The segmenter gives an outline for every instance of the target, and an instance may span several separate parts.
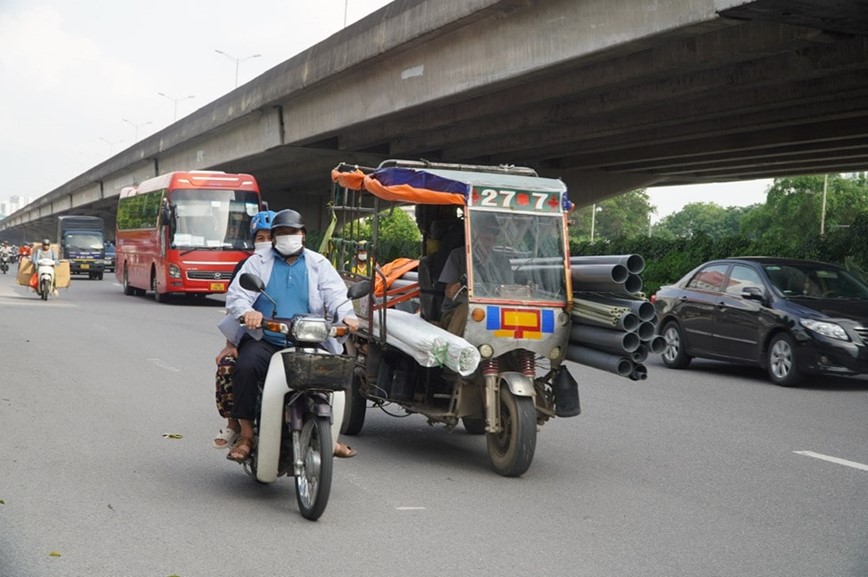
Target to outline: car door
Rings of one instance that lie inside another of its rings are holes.
[[[707,356],[713,353],[714,349],[713,324],[718,305],[721,299],[721,289],[729,267],[729,263],[715,263],[701,268],[690,280],[677,298],[679,302],[676,306],[676,315],[684,331],[684,337],[687,342],[686,347],[690,354],[698,356]]]
[[[759,300],[744,298],[743,294],[745,289],[751,287],[758,288],[766,299],[769,292],[758,271],[748,265],[734,264],[727,278],[726,283],[718,301],[714,318],[714,337],[715,349],[721,357],[756,362],[760,359],[762,337],[766,320],[765,307]]]

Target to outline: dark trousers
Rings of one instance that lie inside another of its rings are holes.
[[[238,356],[232,378],[233,382],[232,388],[234,399],[234,406],[232,412],[232,417],[237,419],[254,420],[256,413],[257,399],[259,391],[259,383],[263,382],[266,376],[270,360],[273,354],[282,348],[272,344],[263,339],[258,341],[245,335],[240,344]]]

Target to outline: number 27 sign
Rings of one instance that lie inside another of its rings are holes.
[[[555,192],[504,190],[489,188],[474,188],[470,202],[471,206],[498,208],[504,208],[516,210],[527,211],[560,212],[561,208],[561,193]]]

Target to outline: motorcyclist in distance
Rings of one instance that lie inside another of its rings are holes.
[[[49,238],[43,239],[41,247],[39,247],[33,255],[32,259],[34,266],[38,265],[39,259],[50,259],[56,264],[59,259],[53,248],[51,248],[51,242]]]

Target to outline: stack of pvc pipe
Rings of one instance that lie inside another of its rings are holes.
[[[445,366],[464,376],[471,374],[476,370],[481,358],[477,349],[466,340],[426,321],[415,314],[389,308],[384,310],[386,317],[386,343],[413,357],[422,367]],[[373,332],[379,332],[379,311],[373,314],[374,323]],[[360,319],[362,325],[367,328],[366,320]]]
[[[635,380],[647,379],[647,370],[643,363],[649,352],[661,353],[666,341],[656,335],[656,311],[650,302],[635,294],[641,292],[642,282],[639,274],[644,268],[644,260],[638,255],[570,257],[574,301],[571,332],[566,359]]]

